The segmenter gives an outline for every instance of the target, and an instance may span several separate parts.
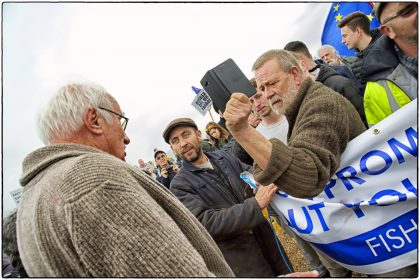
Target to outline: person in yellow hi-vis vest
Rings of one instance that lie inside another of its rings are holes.
[[[366,118],[368,123],[369,127],[373,126],[413,100],[417,96],[411,96],[407,94],[397,85],[393,82],[389,80],[380,80],[376,82],[368,82],[366,86],[365,94],[364,99],[364,106]],[[411,86],[412,88],[417,90],[417,83],[413,76],[412,79],[413,83]]]
[[[416,2],[388,3],[380,3],[375,6],[375,14],[377,18],[381,23],[380,30],[386,35],[377,40],[365,58],[365,68],[363,69],[367,82],[366,88],[364,94],[364,105],[365,113],[369,126],[375,125],[382,120],[417,97],[418,93],[417,85],[418,69],[418,30],[417,26],[418,18],[418,7]]]

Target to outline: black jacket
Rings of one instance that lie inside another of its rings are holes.
[[[172,181],[170,189],[187,208],[192,212],[208,231],[220,248],[227,262],[237,277],[270,277],[288,273],[284,263],[278,251],[271,227],[264,217],[250,188],[239,177],[240,173],[246,170],[251,172],[251,167],[244,164],[231,154],[221,151],[205,153],[215,169],[199,169],[184,161],[181,169]]]
[[[361,83],[362,87],[362,95],[364,94],[364,90],[367,82],[365,74],[363,70],[364,66],[364,59],[366,56],[370,51],[375,42],[383,35],[379,30],[380,29],[372,29],[370,33],[372,39],[368,46],[368,47],[361,51],[355,50],[357,51],[355,60],[351,65],[351,70],[356,78]]]
[[[162,184],[169,189],[171,181],[175,177],[176,173],[177,172],[173,171],[173,166],[170,164],[169,164],[167,169],[168,171],[168,177],[166,178],[161,175],[160,171],[160,167],[158,167],[159,171],[158,176],[157,174],[156,180]]]
[[[232,137],[229,141],[229,142],[224,145],[222,150],[231,154],[235,156],[244,163],[251,166],[253,165],[254,161],[252,158],[243,148],[236,140],[236,139]]]
[[[356,109],[366,127],[368,127],[367,124],[364,110],[363,101],[363,97],[359,90],[353,82],[349,79],[342,76],[335,71],[330,67],[324,64],[320,65],[320,70],[316,79],[316,81],[321,82],[321,83],[337,92],[349,100]]]
[[[390,74],[392,73],[399,64],[398,56],[394,46],[394,42],[386,36],[381,37],[383,38],[378,39],[372,47],[370,51],[366,56],[364,60],[364,64],[362,68],[362,72],[364,75],[366,81],[375,81],[386,78]]]

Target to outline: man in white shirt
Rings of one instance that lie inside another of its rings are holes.
[[[276,114],[272,109],[270,104],[261,92],[258,92],[249,98],[252,104],[254,113],[261,117],[261,122],[256,128],[264,137],[268,139],[273,138],[277,138],[287,145],[287,135],[289,126],[287,120],[285,116]]]

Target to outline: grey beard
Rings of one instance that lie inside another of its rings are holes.
[[[269,105],[273,112],[279,115],[283,115],[285,110],[284,109],[285,105],[284,107],[284,103],[283,106],[280,108],[278,108],[274,107],[270,99],[269,104]]]

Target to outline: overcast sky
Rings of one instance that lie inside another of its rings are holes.
[[[88,82],[102,85],[117,99],[122,109],[130,120],[126,131],[131,140],[127,148],[127,162],[134,165],[140,157],[146,160],[153,160],[153,148],[170,149],[161,136],[162,130],[171,119],[178,117],[192,117],[202,130],[211,119],[209,115],[203,116],[191,106],[194,95],[191,86],[201,87],[199,82],[205,72],[229,58],[233,59],[248,77],[252,77],[251,66],[258,56],[269,49],[280,48],[293,39],[304,41],[314,55],[320,44],[321,33],[331,3],[261,3],[255,4],[195,3],[150,4],[140,3],[3,3],[3,183],[3,215],[16,207],[9,192],[20,187],[21,163],[27,154],[43,145],[36,130],[36,119],[38,112],[59,87],[69,82]],[[219,119],[213,111],[215,119]]]

